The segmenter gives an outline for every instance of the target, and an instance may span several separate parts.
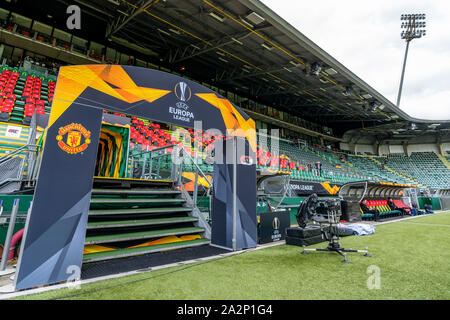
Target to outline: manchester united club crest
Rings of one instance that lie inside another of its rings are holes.
[[[58,142],[58,146],[64,151],[70,154],[77,154],[86,150],[90,142],[91,133],[84,128],[81,124],[72,123],[72,124],[60,128],[57,135],[56,139]]]

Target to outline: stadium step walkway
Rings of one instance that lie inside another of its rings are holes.
[[[83,262],[89,262],[113,259],[156,252],[209,244],[210,240],[204,238],[205,229],[199,226],[199,218],[193,215],[193,208],[188,206],[180,191],[171,188],[171,181],[164,181],[132,179],[116,179],[95,177],[92,191],[83,258]]]
[[[207,239],[197,239],[185,241],[177,242],[149,246],[129,248],[120,250],[98,252],[94,253],[86,254],[83,257],[83,263],[88,262],[93,262],[114,259],[127,257],[146,254],[185,248],[197,246],[206,245],[211,242]]]
[[[403,173],[398,172],[391,168],[386,165],[384,165],[384,168],[390,172],[403,179],[405,179],[411,183],[412,184],[421,185],[418,180],[410,176]],[[368,155],[367,156],[367,157],[381,167],[382,165],[382,163],[372,156]]]
[[[449,170],[450,170],[450,161],[449,161],[443,156],[439,154],[437,154],[438,157]]]

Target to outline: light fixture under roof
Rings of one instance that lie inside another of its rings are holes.
[[[273,47],[265,43],[262,43],[261,46],[266,49],[270,51],[275,47]]]
[[[221,22],[223,22],[225,19],[225,17],[223,17],[213,12],[210,12],[209,15],[215,19]]]
[[[369,94],[367,93],[365,94],[363,94],[362,97],[366,99],[369,99],[373,97]]]
[[[282,68],[289,72],[292,72],[289,68],[285,67]]]
[[[322,68],[319,63],[315,62],[311,64],[311,67],[310,74],[317,76],[319,76],[319,75],[322,70]]]
[[[265,19],[261,16],[255,12],[253,12],[246,16],[246,19],[255,25],[257,25],[265,21]]]
[[[161,33],[165,34],[166,35],[171,36],[169,35],[171,34],[166,31],[158,28],[157,30]]]
[[[180,31],[175,29],[169,28],[169,32],[170,31],[176,34],[180,35],[182,33]]]
[[[375,112],[377,110],[378,106],[376,103],[376,102],[373,101],[369,103],[368,108],[370,111]]]
[[[329,75],[333,75],[338,73],[335,69],[331,68],[329,68],[324,71]]]
[[[218,60],[220,60],[226,63],[228,63],[228,60],[227,60],[223,58],[219,57]]]

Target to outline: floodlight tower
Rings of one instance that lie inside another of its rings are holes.
[[[426,31],[425,28],[426,24],[424,20],[425,20],[425,14],[402,14],[400,19],[402,22],[400,27],[407,30],[401,32],[401,38],[406,40],[406,48],[403,65],[398,95],[397,102],[397,106],[399,108],[402,89],[404,73],[405,71],[406,62],[409,46],[410,41],[416,38],[420,38],[426,35]]]

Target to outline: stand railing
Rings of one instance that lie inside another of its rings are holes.
[[[197,157],[193,157],[187,149],[181,145],[175,144],[135,153],[130,155],[131,167],[131,171],[128,175],[132,178],[145,179],[161,179],[172,180],[174,188],[179,189],[186,200],[188,205],[192,207],[194,215],[199,217],[201,225],[207,229],[206,234],[210,235],[210,229],[209,222],[211,219],[208,212],[208,217],[205,217],[198,207],[198,203],[199,195],[210,197],[213,184],[212,178],[208,177],[199,166]],[[194,170],[194,185],[192,193],[188,191],[182,181],[185,162],[192,162]],[[199,181],[200,177],[204,179],[208,185],[199,192]]]
[[[30,129],[28,137],[27,144],[1,157],[0,158],[0,193],[8,193],[16,191],[20,189],[23,183],[28,187],[34,186],[36,182],[40,166],[40,162],[42,158],[42,154],[40,146],[36,145],[36,115],[33,115],[30,124]],[[25,174],[25,167],[26,169],[26,177]]]
[[[193,207],[193,214],[198,217],[200,226],[205,227],[205,234],[208,239],[211,235],[211,215],[210,217],[211,210],[208,211],[208,215],[206,218],[200,210],[198,206],[198,193],[199,195],[198,185],[199,177],[202,177],[208,183],[208,187],[203,189],[202,196],[210,196],[213,184],[213,177],[209,178],[201,169],[198,165],[197,157],[194,158],[184,146],[180,145],[175,145],[172,154],[172,174],[175,187],[181,191],[188,204]],[[183,164],[186,159],[193,163],[195,170],[194,177],[194,189],[192,193],[192,197],[182,182],[183,168]]]
[[[173,179],[172,173],[167,176],[167,172],[163,172],[166,167],[168,168],[171,161],[172,154],[169,152],[169,148],[172,148],[176,145],[167,145],[169,146],[160,147],[150,150],[145,150],[138,153],[134,153],[130,154],[131,168],[131,172],[129,172],[129,177],[133,178],[142,179]]]

